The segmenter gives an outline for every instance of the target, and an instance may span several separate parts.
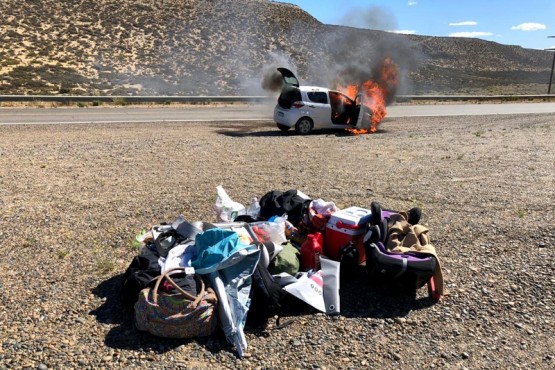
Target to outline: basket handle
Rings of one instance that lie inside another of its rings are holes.
[[[185,268],[181,267],[178,267],[170,269],[163,274],[158,277],[155,285],[153,289],[153,300],[154,304],[158,304],[157,300],[158,296],[158,289],[161,282],[165,277],[170,283],[180,294],[193,301],[193,306],[196,308],[204,296],[205,294],[205,286],[203,281],[198,275],[194,275],[195,280],[201,284],[201,289],[199,293],[196,297],[185,291],[177,284],[170,278],[170,274],[178,271],[185,272]]]

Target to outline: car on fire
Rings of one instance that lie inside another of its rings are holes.
[[[362,96],[358,95],[353,99],[339,91],[317,86],[300,86],[298,79],[289,69],[283,68],[276,69],[281,73],[283,80],[282,90],[274,110],[274,120],[280,130],[285,132],[292,128],[298,133],[304,135],[311,133],[313,129],[354,129],[367,127],[371,120],[371,111],[365,106],[361,104]]]

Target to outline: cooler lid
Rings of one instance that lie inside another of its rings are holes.
[[[371,218],[371,211],[367,209],[362,208],[353,206],[353,207],[346,208],[335,212],[330,215],[329,223],[336,225],[340,220],[343,224],[352,225],[357,225],[364,224],[369,222]]]

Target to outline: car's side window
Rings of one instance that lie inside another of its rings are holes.
[[[327,104],[328,102],[327,94],[324,92],[309,92],[308,91],[307,96],[311,101],[316,103]]]

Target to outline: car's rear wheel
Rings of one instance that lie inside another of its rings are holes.
[[[289,131],[290,127],[282,124],[277,123],[277,127],[283,132]]]
[[[303,135],[307,135],[308,134],[312,131],[313,127],[313,122],[310,118],[306,117],[302,117],[304,118],[299,119],[296,124],[295,127],[296,132]]]

